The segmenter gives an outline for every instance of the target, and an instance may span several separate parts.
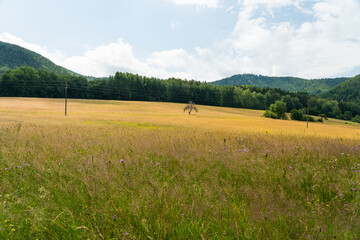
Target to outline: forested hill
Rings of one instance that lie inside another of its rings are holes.
[[[323,97],[340,101],[347,101],[360,102],[360,75],[354,76],[356,77],[351,78],[344,82],[327,92],[322,95]]]
[[[310,94],[315,94],[317,95],[326,92],[347,80],[349,78],[333,78],[319,79],[309,80],[300,78],[290,77],[272,77],[259,75],[249,74],[241,74],[239,75],[235,75],[231,77],[216,81],[211,83],[211,84],[219,86],[223,86],[228,85],[228,86],[235,85],[247,85],[259,87],[279,88],[287,91],[296,92],[306,92]]]
[[[41,69],[49,71],[53,71],[57,74],[62,75],[67,75],[80,76],[80,75],[67,69],[57,65],[52,62],[48,59],[34,52],[16,45],[3,42],[0,41],[0,75],[7,70],[11,69],[15,69],[22,66],[27,66],[32,67],[36,69]]]

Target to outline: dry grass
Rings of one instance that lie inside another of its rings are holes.
[[[167,103],[70,100],[68,117],[64,116],[62,99],[49,99],[2,98],[0,102],[0,186],[0,236],[4,239],[146,239],[308,239],[327,239],[335,237],[342,239],[356,239],[360,237],[360,198],[359,193],[360,173],[360,128],[358,124],[349,125],[337,120],[330,120],[325,123],[311,123],[307,130],[302,122],[261,119],[262,111],[199,106],[199,113],[190,116],[182,111],[183,105]]]

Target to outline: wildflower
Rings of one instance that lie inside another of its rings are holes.
[[[347,205],[345,202],[344,207],[348,207],[348,203]]]
[[[124,163],[124,159],[122,159],[121,158],[120,163]]]
[[[244,146],[243,152],[248,153],[248,151]]]
[[[125,232],[124,235],[129,235],[129,233]]]
[[[31,165],[27,163],[24,165],[29,167]]]
[[[119,217],[115,214],[113,217],[114,220],[118,218]]]
[[[13,232],[16,230],[13,228],[10,230]]]
[[[357,190],[354,188],[350,188],[350,190],[355,191]]]
[[[309,235],[307,235],[307,238],[310,239],[312,237]]]
[[[297,233],[296,236],[299,236],[301,234]]]
[[[6,219],[4,222],[6,223],[10,221],[11,220]]]
[[[351,182],[351,185],[355,185],[355,183],[353,182]]]
[[[338,196],[343,196],[343,194],[342,193],[338,193]]]
[[[289,169],[292,170],[293,169],[290,165]]]

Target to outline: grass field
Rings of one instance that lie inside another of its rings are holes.
[[[190,116],[182,111],[184,104],[87,100],[70,100],[68,106],[68,116],[64,117],[64,101],[59,99],[0,98],[0,239],[7,239],[349,239],[360,239],[360,125],[331,119],[322,123],[309,123],[308,129],[305,122],[266,119],[261,117],[262,111],[204,106],[198,106],[199,112]]]

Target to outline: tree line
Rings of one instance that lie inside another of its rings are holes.
[[[265,110],[277,101],[281,101],[285,104],[287,113],[294,109],[301,110],[305,109],[308,102],[310,106],[310,114],[315,115],[325,115],[329,117],[351,120],[360,115],[360,106],[354,102],[349,102],[324,99],[301,92],[294,93],[285,91],[280,89],[267,88],[262,88],[250,86],[216,86],[207,83],[191,80],[183,80],[175,78],[170,78],[166,80],[141,76],[136,74],[116,72],[115,75],[107,78],[90,80],[82,76],[60,75],[53,72],[41,69],[37,70],[31,67],[22,67],[12,70],[7,70],[0,76],[0,96],[5,97],[31,97],[54,98],[64,98],[65,86],[67,82],[68,88],[67,93],[69,98],[88,99],[121,100],[144,101],[151,101],[185,103],[191,101],[197,104],[204,105],[231,107]]]

